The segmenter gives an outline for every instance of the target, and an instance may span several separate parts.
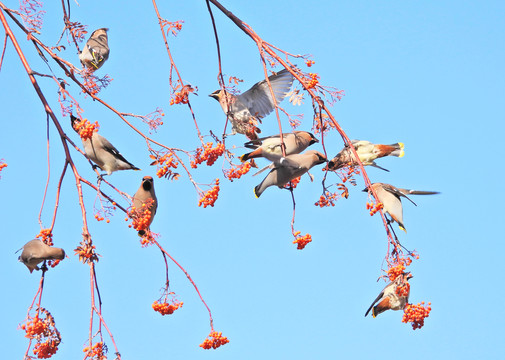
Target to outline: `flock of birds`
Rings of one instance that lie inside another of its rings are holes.
[[[257,136],[261,131],[257,126],[261,119],[271,113],[275,108],[287,95],[295,78],[288,70],[284,69],[268,77],[268,81],[262,80],[240,95],[234,95],[223,89],[217,90],[209,95],[218,101],[232,126],[232,135],[239,133],[248,137],[250,141],[243,145],[253,151],[240,156],[242,162],[261,157],[268,160],[272,163],[262,170],[270,169],[268,175],[253,189],[257,198],[269,187],[274,186],[283,187],[292,180],[306,173],[314,166],[325,163],[330,171],[358,164],[350,146],[353,146],[361,162],[366,166],[372,166],[388,171],[375,163],[376,159],[387,156],[403,157],[404,153],[404,145],[400,143],[390,145],[374,144],[368,141],[356,140],[347,145],[330,161],[321,152],[314,150],[304,151],[310,146],[319,142],[310,132],[298,131],[283,134],[282,141],[279,134],[261,138]],[[94,131],[92,137],[82,141],[87,158],[108,175],[119,170],[141,170],[125,159],[117,149],[104,137]],[[372,183],[372,187],[377,195],[377,201],[383,204],[383,211],[390,216],[392,222],[397,222],[400,228],[405,231],[401,198],[403,197],[415,204],[407,195],[422,195],[437,194],[438,192],[403,189],[384,183]],[[402,310],[408,302],[409,293],[400,296],[396,290],[407,282],[413,275],[404,272],[385,287],[366,312],[365,317],[371,310],[374,317],[387,309]],[[93,32],[79,56],[82,65],[93,71],[101,67],[110,55],[106,27]],[[19,259],[30,271],[39,270],[38,264],[47,260],[61,260],[66,256],[63,249],[49,246],[35,238],[24,245]],[[149,204],[151,213],[148,226],[152,223],[158,205],[154,189],[153,177],[145,176],[133,198],[132,205],[134,209],[141,209],[143,204]],[[72,128],[77,131],[75,126],[79,119],[71,115]],[[140,236],[146,235],[144,231],[139,231]]]

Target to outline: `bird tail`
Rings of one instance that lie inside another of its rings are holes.
[[[256,198],[259,198],[264,190],[263,188],[262,190],[262,186],[263,182],[261,183],[254,188],[254,193]]]
[[[404,226],[404,225],[399,223],[399,228],[405,232],[406,234],[407,232],[407,231]]]
[[[261,157],[262,150],[261,148],[257,148],[257,149],[251,152],[244,154],[240,157],[240,161],[243,162],[253,158]]]
[[[394,148],[396,149],[390,153],[390,155],[399,157],[403,157],[404,155],[404,144],[400,142],[397,142],[399,143],[388,145]]]

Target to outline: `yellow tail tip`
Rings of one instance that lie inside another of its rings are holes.
[[[260,198],[259,197],[256,192],[256,188],[254,188],[253,191],[256,198]]]
[[[244,158],[245,158],[246,154],[240,156],[240,160],[242,163],[246,161]]]
[[[403,226],[399,226],[399,228],[405,232],[406,234],[407,232],[407,231]]]
[[[404,143],[399,142],[398,144],[401,150],[399,157],[403,157],[405,153],[404,150]]]

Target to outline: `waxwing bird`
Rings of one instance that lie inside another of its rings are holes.
[[[381,183],[373,183],[372,186],[378,197],[378,201],[383,204],[384,212],[388,213],[393,220],[397,222],[401,230],[406,231],[403,221],[403,210],[401,202],[401,197],[404,197],[417,206],[407,195],[428,195],[439,194],[439,192],[429,191],[421,191],[397,188],[389,184]],[[369,191],[366,187],[363,191]]]
[[[389,309],[394,310],[403,310],[405,306],[408,302],[410,291],[410,286],[405,286],[406,295],[397,293],[397,290],[407,284],[408,284],[408,280],[412,278],[412,274],[408,272],[409,273],[403,273],[397,277],[394,281],[389,283],[382,291],[374,301],[365,313],[365,318],[372,309],[372,315],[374,318],[381,313]]]
[[[63,249],[49,246],[39,239],[35,239],[28,242],[23,246],[23,250],[21,254],[18,259],[21,262],[28,268],[31,274],[35,270],[41,270],[38,266],[39,263],[46,260],[60,260],[64,259],[65,255],[65,251]]]
[[[232,125],[232,135],[237,133],[244,134],[251,140],[257,139],[257,133],[262,132],[256,125],[261,119],[271,113],[274,109],[286,96],[293,82],[294,78],[288,70],[284,69],[268,77],[272,89],[275,96],[275,101],[273,98],[267,81],[263,80],[257,83],[244,93],[239,95],[234,95],[222,89],[216,91],[209,95],[219,101],[222,108]]]
[[[82,140],[85,152],[88,159],[95,163],[101,170],[106,172],[110,176],[112,172],[120,170],[141,170],[136,167],[125,159],[121,154],[106,138],[95,132],[94,131],[92,136],[90,139]],[[74,124],[80,120],[71,114],[72,128],[77,131]]]
[[[404,144],[400,142],[398,143],[389,145],[375,144],[365,140],[352,140],[351,144],[357,152],[359,158],[364,166],[373,166],[386,171],[390,171],[377,165],[374,161],[375,160],[382,157],[389,156],[404,157]],[[328,166],[329,170],[336,170],[345,167],[349,165],[354,166],[358,165],[358,163],[355,159],[354,154],[347,143],[346,146],[329,162]]]
[[[157,207],[158,206],[154,188],[154,182],[152,176],[144,176],[142,180],[141,184],[139,188],[133,197],[132,205],[136,214],[139,214],[143,212],[143,207],[147,206],[148,206],[151,213],[147,225],[147,231],[152,222],[156,213]],[[143,230],[138,231],[139,236],[144,236],[146,232]],[[146,204],[145,206],[142,204]]]
[[[281,188],[290,181],[304,174],[315,165],[321,164],[327,161],[326,157],[321,153],[315,150],[309,150],[302,154],[292,154],[274,161],[273,168],[261,183],[254,188],[254,192],[257,198],[259,198],[266,188],[275,185]]]
[[[110,50],[108,46],[107,28],[100,28],[93,32],[82,50],[79,55],[80,60],[82,65],[94,71],[100,68],[109,57]]]
[[[279,159],[283,155],[282,150],[280,136],[276,135],[262,138],[250,141],[243,145],[248,148],[255,150],[245,154],[240,157],[240,161],[244,162],[250,159],[260,157],[264,157],[272,161]],[[310,132],[302,131],[293,131],[295,132],[283,134],[283,141],[285,148],[285,155],[299,154],[312,144],[319,142]]]

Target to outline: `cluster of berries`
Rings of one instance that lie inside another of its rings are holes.
[[[241,176],[246,174],[250,171],[251,167],[251,163],[250,162],[246,162],[238,166],[234,166],[228,170],[224,172],[224,176],[230,180],[232,183],[234,179],[240,179]]]
[[[389,278],[389,279],[392,283],[398,276],[402,275],[406,267],[405,266],[404,262],[402,261],[401,263],[395,266],[391,267],[387,270],[387,274]]]
[[[310,234],[307,234],[303,236],[300,236],[301,231],[298,231],[293,234],[295,237],[295,241],[294,239],[293,244],[297,244],[297,249],[300,250],[304,249],[305,246],[312,241],[312,238]]]
[[[314,62],[316,61],[312,60],[307,59],[305,62],[308,68],[309,67],[310,67],[316,63]]]
[[[216,200],[217,200],[220,188],[219,185],[219,179],[216,178],[214,187],[205,193],[203,195],[199,200],[198,206],[203,206],[205,209],[208,205],[213,207]]]
[[[176,169],[178,167],[179,163],[175,160],[174,161],[173,155],[172,153],[168,153],[160,157],[154,162],[150,165],[158,164],[160,166],[157,171],[157,175],[159,178],[164,177],[162,176],[168,177],[172,174],[172,170],[171,172],[170,168]]]
[[[79,254],[79,261],[83,262],[84,263],[88,263],[98,261],[98,256],[96,252],[95,251],[95,245],[92,245],[91,242],[87,242],[81,241],[80,246],[77,247],[74,251],[78,256]]]
[[[8,166],[7,164],[2,161],[0,161],[0,171],[2,171],[2,169]]]
[[[315,87],[319,82],[319,78],[318,74],[314,73],[308,73],[308,74],[310,78],[306,83],[305,85],[307,89],[310,89]]]
[[[40,238],[44,243],[50,246],[54,245],[53,244],[52,238],[52,234],[51,229],[42,229],[36,236],[36,238]]]
[[[223,155],[225,148],[224,144],[219,141],[214,148],[212,142],[208,142],[201,147],[196,149],[196,153],[192,162],[191,160],[191,167],[196,169],[198,165],[206,161],[208,166],[213,165],[219,156]],[[203,155],[202,153],[203,150]]]
[[[89,347],[85,347],[82,351],[86,353],[86,355],[85,359],[102,360],[106,360],[107,358],[105,354],[107,351],[107,347],[102,343],[104,342],[99,342],[92,345],[91,350]]]
[[[99,126],[98,122],[93,123],[93,124],[88,121],[87,119],[84,119],[74,124],[74,128],[79,134],[82,139],[83,140],[87,140],[91,138],[94,132],[98,132]]]
[[[151,198],[146,201],[146,202],[142,204],[140,209],[136,209],[133,205],[129,214],[133,221],[131,225],[129,225],[130,229],[133,226],[134,229],[138,231],[143,231],[147,230],[150,224],[152,215],[151,210],[150,210],[154,202],[155,201]]]
[[[164,20],[163,19],[162,26],[164,27],[168,26],[167,33],[167,34],[171,32],[174,35],[172,36],[177,36],[177,33],[182,30],[182,25],[183,21],[180,20],[175,22],[171,22]]]
[[[223,337],[221,332],[212,331],[204,341],[203,343],[198,346],[202,347],[204,349],[212,349],[210,348],[216,349],[221,346],[226,344],[230,341],[226,338],[228,337]]]
[[[424,319],[428,317],[431,310],[431,303],[428,303],[426,307],[423,302],[416,305],[412,304],[407,304],[404,309],[404,313],[403,317],[402,322],[405,323],[411,322],[414,330],[420,328],[424,326]]]
[[[314,205],[323,208],[321,207],[335,206],[335,202],[338,198],[338,194],[336,193],[331,193],[327,191],[322,195],[321,195],[319,199]]]
[[[284,188],[290,189],[288,188],[294,189],[296,188],[301,179],[301,176],[294,179],[293,179],[284,186]]]
[[[57,352],[58,348],[59,342],[54,340],[47,340],[47,341],[40,343],[35,344],[33,351],[34,354],[40,359],[45,359],[50,358]]]
[[[372,216],[380,210],[383,209],[383,203],[378,202],[380,203],[375,204],[372,202],[368,203],[368,201],[366,205],[367,210],[370,210],[370,215]]]
[[[172,97],[170,101],[170,105],[179,104],[188,104],[189,100],[188,98],[189,94],[195,91],[190,85],[184,85],[181,90],[172,94]]]
[[[154,311],[158,312],[162,315],[169,315],[173,314],[173,312],[183,306],[183,302],[175,302],[171,304],[170,304],[166,302],[160,303],[156,301],[152,304],[152,309],[153,307]]]

